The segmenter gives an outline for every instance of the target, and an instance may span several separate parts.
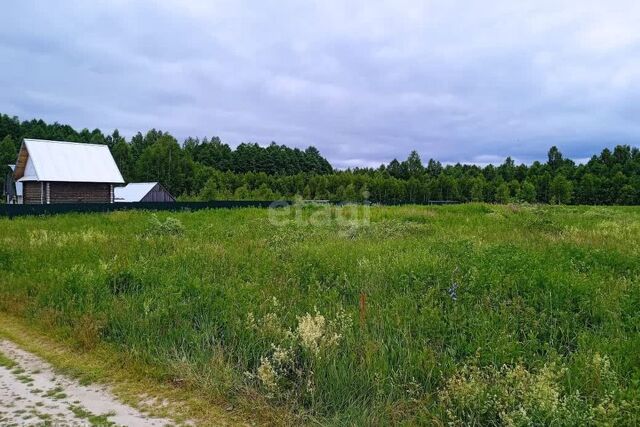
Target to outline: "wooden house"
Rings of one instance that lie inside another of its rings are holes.
[[[31,139],[24,139],[19,152],[14,173],[14,180],[22,185],[24,204],[75,203],[112,203],[114,199],[114,186],[125,183],[108,147],[104,145]]]
[[[130,183],[122,187],[116,187],[114,191],[114,202],[175,202],[175,198],[158,182],[148,182],[146,183]]]

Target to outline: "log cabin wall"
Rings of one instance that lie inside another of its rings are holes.
[[[111,184],[101,183],[82,183],[60,182],[50,182],[49,203],[111,203],[112,199],[111,188]]]
[[[23,203],[28,204],[42,204],[43,202],[41,187],[41,182],[33,181],[28,181],[23,183]]]
[[[41,182],[32,181],[24,183],[24,203],[28,204],[65,203],[111,203],[113,200],[113,190],[112,185],[105,183],[88,183],[66,182]]]

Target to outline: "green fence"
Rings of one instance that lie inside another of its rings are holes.
[[[163,211],[192,211],[206,209],[233,208],[243,208],[248,207],[267,208],[271,206],[280,207],[290,205],[292,201],[210,201],[206,202],[143,202],[121,203],[82,203],[48,204],[0,204],[0,217],[15,217],[33,215],[46,215],[70,213],[74,212],[85,213],[107,212],[133,209]],[[386,205],[402,205],[409,204],[432,205],[441,205],[458,204],[458,201],[434,200],[422,203],[406,202],[389,203]],[[342,205],[343,203],[330,202],[334,205]]]
[[[86,203],[52,204],[0,204],[0,217],[4,216],[9,218],[21,216],[34,215],[46,215],[76,212],[84,213],[107,212],[133,209],[163,211],[191,211],[205,209],[253,207],[267,208],[274,202],[270,201],[209,201],[207,202],[145,202],[123,203]]]

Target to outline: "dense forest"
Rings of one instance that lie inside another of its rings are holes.
[[[244,142],[233,149],[218,138],[187,138],[181,144],[169,133],[153,129],[144,134],[139,132],[128,141],[116,130],[106,136],[100,129],[75,131],[70,125],[48,124],[41,120],[21,121],[16,117],[0,114],[0,165],[14,163],[22,138],[34,138],[104,144],[108,145],[127,182],[158,181],[183,200],[254,199],[268,200],[299,195],[306,199],[319,199],[337,201],[361,201],[365,199],[382,203],[422,203],[433,200],[478,201],[506,203],[511,201],[572,204],[613,204],[640,205],[640,149],[621,144],[611,150],[607,148],[584,164],[578,164],[564,157],[555,146],[550,149],[546,163],[536,161],[530,165],[516,165],[509,156],[500,166],[445,165],[431,158],[425,165],[414,150],[405,161],[394,160],[377,168],[359,168],[336,171],[314,146],[303,150],[273,143],[266,147]]]

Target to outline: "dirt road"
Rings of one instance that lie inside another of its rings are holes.
[[[20,426],[43,425],[87,426],[92,425],[155,426],[175,425],[173,421],[166,419],[151,418],[137,410],[118,401],[105,386],[89,385],[82,385],[73,379],[57,374],[50,365],[41,359],[19,348],[10,341],[0,339],[0,425],[16,425]]]

